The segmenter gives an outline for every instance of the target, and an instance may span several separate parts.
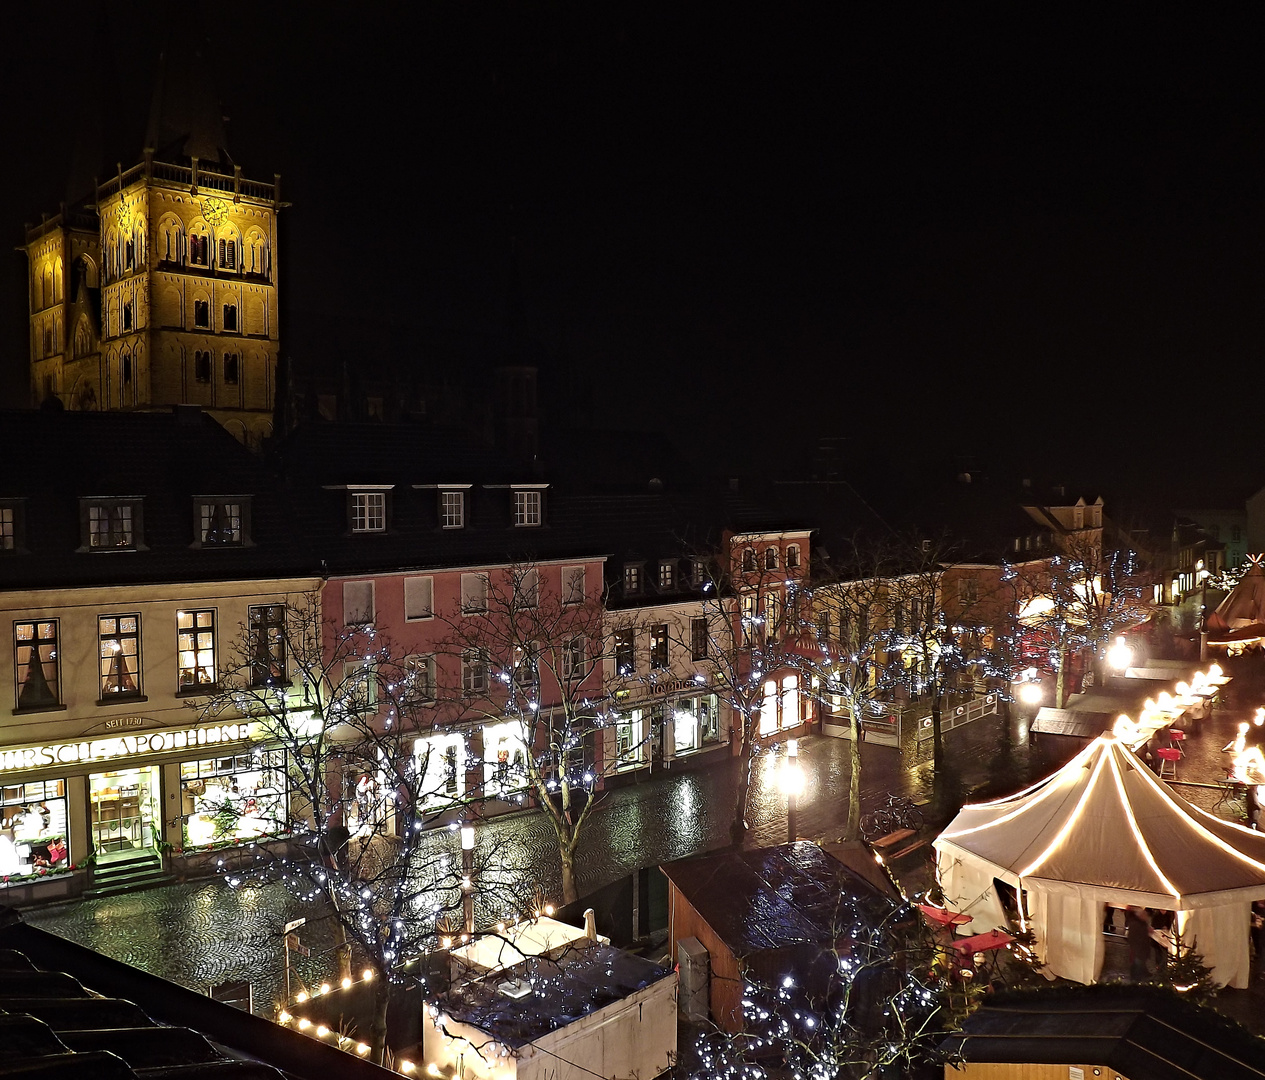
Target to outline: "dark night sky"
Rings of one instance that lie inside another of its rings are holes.
[[[1078,19],[1060,6],[1012,17],[999,8],[834,17],[799,7],[677,10],[634,5],[287,6],[265,6],[254,38],[229,18],[204,20],[234,156],[249,177],[284,176],[283,301],[296,363],[330,309],[428,330],[461,330],[498,317],[509,236],[517,236],[528,330],[563,364],[590,374],[597,401],[632,422],[726,440],[763,455],[783,432],[848,435],[858,447],[945,456],[970,450],[1002,463],[1029,457],[1091,474],[1184,472],[1252,446],[1260,429],[1265,153],[1259,36],[1251,25],[1193,19]],[[8,163],[0,180],[0,216],[11,239],[63,196],[78,120],[97,101],[106,118],[106,160],[139,158],[160,9],[137,5],[108,20],[91,11],[13,35],[11,42],[82,37],[101,62],[50,68],[48,51],[10,67]],[[8,385],[24,388],[24,259],[5,256],[0,331]],[[1248,482],[1265,483],[1265,457],[1252,453],[1241,467]]]

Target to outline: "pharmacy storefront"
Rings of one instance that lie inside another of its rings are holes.
[[[162,849],[183,853],[240,843],[284,829],[288,810],[286,753],[269,743],[261,724],[243,722],[206,725],[183,730],[147,729],[0,751],[0,888],[65,875],[91,858],[99,863]],[[130,722],[125,719],[111,722],[121,729]]]

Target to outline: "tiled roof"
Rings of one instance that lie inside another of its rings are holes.
[[[0,500],[21,499],[25,526],[21,553],[0,553],[0,589],[184,581],[244,579],[304,573],[307,555],[294,541],[280,487],[269,470],[209,416],[192,407],[165,412],[117,413],[29,411],[0,413]],[[79,500],[84,497],[134,497],[143,497],[143,541],[146,551],[78,551],[82,541]],[[196,496],[251,496],[251,545],[236,548],[194,549],[194,500]]]
[[[725,489],[650,492],[643,494],[572,494],[549,487],[544,497],[544,521],[540,527],[518,528],[513,523],[512,485],[544,483],[548,479],[523,466],[507,465],[493,452],[457,432],[421,424],[385,425],[315,425],[296,431],[281,450],[293,523],[313,561],[332,574],[366,573],[381,570],[473,565],[521,560],[611,556],[613,565],[626,561],[668,559],[717,546],[725,530],[771,530],[785,527],[786,520]],[[350,533],[347,505],[349,489],[389,484],[388,527],[384,533]],[[459,529],[442,529],[439,517],[439,487],[466,484],[466,523]]]
[[[1035,1065],[1099,1065],[1135,1080],[1259,1080],[1265,1076],[1265,1043],[1219,1014],[1193,1005],[1171,992],[1148,988],[1104,985],[1062,992],[1050,990],[990,997],[963,1022],[964,1031],[949,1037],[942,1049],[962,1054],[968,1064],[988,1062]]]

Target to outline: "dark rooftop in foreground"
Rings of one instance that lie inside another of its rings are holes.
[[[253,1080],[326,1080],[330,1077],[369,1080],[391,1074],[352,1055],[23,923],[13,910],[0,907],[0,1076],[20,1076],[42,1080]]]
[[[743,851],[732,850],[666,864],[660,869],[738,958],[761,951],[833,940],[841,890],[879,905],[894,903],[896,898],[868,875],[846,865],[814,842],[799,842]]]
[[[1257,1080],[1265,1076],[1265,1042],[1226,1018],[1159,988],[1105,985],[1005,994],[990,998],[964,1022],[964,1032],[948,1037],[942,1048],[961,1053],[968,1063],[999,1063],[1101,1065],[1137,1080]]]

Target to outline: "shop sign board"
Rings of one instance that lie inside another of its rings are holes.
[[[217,745],[259,740],[264,737],[263,726],[257,723],[243,722],[212,725],[186,730],[156,730],[104,738],[51,744],[28,748],[6,749],[0,752],[0,772],[46,768],[58,765],[73,765],[137,757],[185,749],[198,749]]]

